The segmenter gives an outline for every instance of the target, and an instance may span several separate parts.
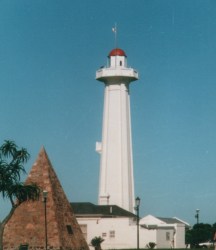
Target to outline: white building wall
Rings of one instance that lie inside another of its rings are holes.
[[[169,247],[176,248],[185,248],[185,224],[181,223],[171,224],[167,224],[163,221],[151,215],[147,215],[149,216],[146,216],[140,220],[140,224],[148,228],[155,228],[156,241],[152,241],[157,243],[157,248],[171,248]]]
[[[131,125],[129,83],[138,79],[138,74],[133,68],[127,68],[127,59],[125,54],[121,49],[117,49],[108,56],[110,58],[108,67],[100,68],[96,73],[96,79],[105,83],[103,120],[102,137],[102,143],[96,143],[96,151],[101,154],[100,167],[98,205],[117,205],[130,212],[134,212],[134,198],[135,200],[134,189],[133,162],[132,147]]]
[[[165,229],[157,229],[157,237],[156,235],[157,248],[173,248],[173,235],[174,229],[169,229],[163,228]]]
[[[148,230],[144,228],[140,227],[140,248],[147,248],[147,244],[149,244],[151,242],[157,243],[157,238],[156,240],[157,232],[157,231],[153,229],[154,230]]]
[[[128,218],[77,218],[78,222],[83,229],[83,225],[87,225],[86,240],[89,245],[92,239],[97,236],[97,237],[101,236],[104,240],[102,244],[102,250],[111,249],[136,248],[137,244],[137,228],[136,221]],[[141,225],[139,228],[139,244],[140,248],[146,248],[150,241],[156,243],[156,248],[185,248],[185,228],[184,224],[167,224],[167,229],[166,226],[161,228],[149,229],[143,228]]]
[[[175,247],[178,248],[184,248],[186,247],[185,240],[185,226],[182,224],[178,224],[176,225],[175,242]]]
[[[92,238],[101,236],[105,240],[102,244],[102,249],[111,249],[136,248],[137,244],[137,230],[136,221],[132,221],[131,219],[125,218],[102,218],[84,219],[78,218],[78,223],[81,225],[87,225],[87,236],[86,240],[89,246]],[[159,230],[150,230],[140,227],[139,230],[139,244],[140,248],[147,248],[147,243],[152,242],[157,243],[156,248],[170,248],[170,241],[166,241],[166,232],[163,230],[157,231]]]
[[[104,240],[102,244],[102,249],[110,249],[131,248],[135,248],[136,246],[136,227],[135,222],[130,219],[126,218],[98,218],[86,219],[78,218],[78,223],[81,225],[87,225],[87,236],[86,240],[89,245],[92,239],[97,236],[101,236]]]
[[[106,85],[105,88],[104,109],[103,124],[101,155],[100,181],[99,188],[99,199],[98,203],[101,205],[111,205],[117,205],[129,211],[134,212],[134,192],[132,151],[130,113],[130,103],[128,90],[128,86],[124,83],[119,82],[118,84],[114,84]]]

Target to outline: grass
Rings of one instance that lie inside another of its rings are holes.
[[[207,248],[153,248],[153,250],[173,250],[171,249],[176,250],[191,250],[189,249],[199,250],[203,249],[204,250],[204,249],[209,250],[213,250],[214,248],[215,247],[211,247]],[[133,248],[135,249],[117,249],[120,250],[137,250],[137,248]],[[138,250],[148,250],[146,249],[152,250],[149,248],[141,248]],[[112,250],[117,250],[115,249],[109,249]]]

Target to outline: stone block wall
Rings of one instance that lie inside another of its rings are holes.
[[[16,208],[12,216],[5,227],[3,235],[3,244],[4,250],[14,250],[19,249],[20,245],[28,244],[28,249],[35,250],[41,250],[45,249],[45,204],[43,201],[43,190],[46,190],[48,193],[46,205],[47,217],[47,237],[48,249],[59,250],[89,250],[88,246],[83,236],[73,212],[70,204],[66,196],[46,153],[44,148],[42,148],[37,159],[32,168],[26,181],[26,183],[36,183],[41,189],[41,195],[39,201],[33,201],[25,202]]]

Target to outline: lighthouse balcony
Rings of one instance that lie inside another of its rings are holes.
[[[118,67],[120,68],[114,67],[110,67],[108,68],[102,68],[98,70],[97,69],[96,75],[96,79],[102,81],[104,80],[112,77],[129,78],[131,81],[139,79],[138,78],[138,72],[132,68],[128,68]]]

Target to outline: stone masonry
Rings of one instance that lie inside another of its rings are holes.
[[[25,183],[36,183],[41,189],[41,198],[37,201],[33,201],[25,202],[16,208],[14,213],[6,225],[4,230],[3,239],[3,250],[14,250],[19,249],[20,245],[28,245],[28,249],[33,250],[41,250],[45,249],[45,205],[43,201],[42,192],[44,190],[48,191],[47,202],[47,229],[48,249],[57,250],[88,250],[89,248],[83,236],[70,204],[58,179],[44,148],[42,148],[35,163],[34,163]]]

